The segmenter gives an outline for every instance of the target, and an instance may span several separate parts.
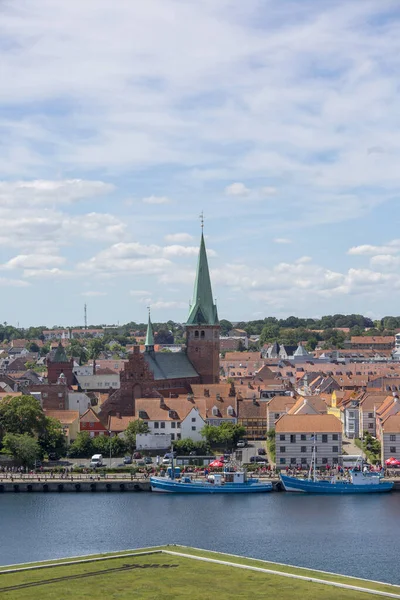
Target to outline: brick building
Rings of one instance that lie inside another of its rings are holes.
[[[60,341],[57,348],[49,353],[47,360],[47,378],[49,384],[56,384],[62,374],[65,378],[66,384],[69,386],[73,385],[75,378],[73,371],[73,359],[68,359],[64,349]]]
[[[220,328],[217,311],[213,298],[204,238],[202,233],[193,297],[186,325],[186,348],[180,352],[158,352],[155,348],[153,328],[149,314],[144,353],[140,351],[140,346],[134,346],[133,351],[120,374],[120,389],[111,394],[101,407],[101,416],[107,417],[119,414],[125,416],[135,415],[135,398],[158,398],[191,392],[191,384],[211,384],[219,382],[219,358],[220,344],[219,340]]]

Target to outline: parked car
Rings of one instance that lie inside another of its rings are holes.
[[[164,457],[162,461],[162,465],[168,465],[172,463],[172,458]]]
[[[237,443],[237,447],[240,448],[242,448],[246,447],[246,441],[244,440],[239,440]]]
[[[260,456],[254,456],[250,457],[250,462],[253,463],[264,464],[268,464],[268,461]]]
[[[132,460],[131,456],[125,456],[123,460],[123,464],[125,465],[132,464]]]
[[[151,464],[152,464],[153,460],[152,462],[152,458],[147,456],[147,457],[144,458],[144,462],[146,465]]]
[[[266,455],[266,449],[262,447],[258,449],[258,455]]]
[[[136,460],[140,459],[142,458],[142,454],[140,452],[136,452],[133,454],[133,458]]]

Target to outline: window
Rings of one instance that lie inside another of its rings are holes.
[[[338,441],[338,434],[333,434],[332,436],[332,440],[334,441]]]
[[[317,439],[317,434],[313,435],[311,435],[310,438],[311,441],[315,441],[316,443]]]
[[[338,457],[333,457],[333,464],[338,464]]]
[[[354,419],[354,411],[349,411],[349,418]]]
[[[195,423],[196,421],[196,417],[192,417],[191,420],[192,423]]]
[[[322,457],[322,464],[327,464],[328,463],[328,459],[324,457],[323,459]]]
[[[274,418],[275,420],[279,419],[280,415],[279,413],[275,413]]]
[[[179,433],[177,433],[177,439],[180,440],[181,438],[181,434]]]
[[[47,398],[48,397],[48,393],[47,392],[43,392],[42,394],[43,398]]]
[[[199,331],[196,330],[195,333],[195,338],[198,338],[199,336]]]
[[[171,440],[174,440],[175,438],[175,434],[173,433],[171,433]]]
[[[397,435],[394,434],[390,435],[390,441],[393,442],[391,441],[396,441],[396,436]]]
[[[89,422],[89,426],[90,428],[94,428],[94,422]]]
[[[300,460],[300,464],[303,465],[307,465],[307,458],[305,457],[301,457]]]
[[[368,429],[373,429],[374,425],[373,423],[369,423],[368,425]]]
[[[154,428],[157,429],[159,428],[159,422],[154,422]]]
[[[306,453],[307,451],[307,450],[306,446],[301,446],[301,451],[302,453]]]
[[[175,422],[171,422],[171,428],[174,429],[175,429],[176,425],[176,423]]]
[[[280,449],[280,453],[284,453],[286,452],[286,448],[285,446],[281,446]]]
[[[332,448],[332,452],[334,453],[338,453],[339,449],[338,446],[333,446]]]
[[[205,336],[205,332],[206,331],[202,330],[200,336],[202,338],[206,337]]]
[[[161,422],[161,424],[160,422],[161,428],[165,429],[165,422]]]
[[[396,448],[395,446],[391,446],[389,450],[391,454],[396,453]]]
[[[180,428],[181,426],[181,422],[177,422],[177,428]]]
[[[292,465],[296,465],[297,463],[296,458],[291,458],[290,462]]]
[[[290,436],[290,442],[292,443],[296,443],[296,436],[297,435],[293,434],[291,435]]]
[[[286,458],[280,458],[280,463],[281,465],[285,465],[286,463]]]
[[[196,426],[192,426],[191,430],[192,428],[192,431],[196,431]]]
[[[280,434],[280,438],[279,436],[280,441],[285,441],[285,436],[284,434]]]
[[[322,441],[323,443],[327,443],[328,441],[328,435],[326,434],[322,434]]]
[[[374,418],[374,414],[372,413],[368,413],[368,417],[369,419]]]
[[[305,434],[301,434],[300,438],[302,442],[303,441],[306,441],[306,436]]]

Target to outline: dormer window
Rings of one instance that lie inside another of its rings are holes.
[[[147,417],[147,413],[145,411],[141,410],[139,412],[139,418],[142,419],[146,419]]]
[[[227,410],[227,414],[230,416],[233,416],[234,414],[234,410],[232,406],[228,406]]]
[[[213,406],[212,411],[213,416],[218,416],[219,412],[219,410],[217,406]]]

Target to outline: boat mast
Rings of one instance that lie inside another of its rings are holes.
[[[316,454],[315,449],[316,451],[315,441],[316,443],[316,435],[314,432],[313,437],[313,446],[312,457],[309,472],[308,480],[310,481],[311,479],[311,475],[314,482],[316,481],[315,466]]]

